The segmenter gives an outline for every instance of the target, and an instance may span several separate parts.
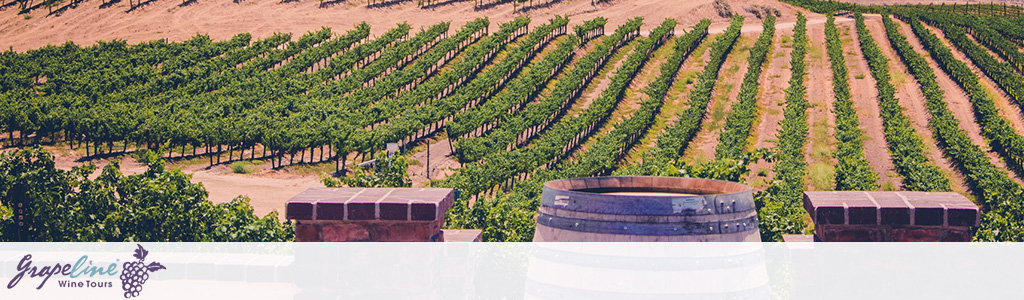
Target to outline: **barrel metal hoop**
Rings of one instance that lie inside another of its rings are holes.
[[[545,214],[540,214],[537,220],[538,224],[548,227],[572,231],[596,233],[630,235],[667,236],[690,235],[707,235],[722,234],[757,230],[757,217],[753,216],[740,219],[698,223],[694,222],[650,223],[638,223],[611,221],[590,220],[567,218]]]
[[[564,210],[603,214],[627,214],[661,216],[691,216],[750,211],[755,209],[754,199],[749,192],[742,192],[730,194],[717,194],[655,197],[647,196],[621,195],[608,195],[604,194],[561,190],[545,187],[541,199],[541,206],[551,207]]]
[[[728,213],[716,214],[684,215],[646,215],[624,214],[593,213],[561,209],[548,206],[539,206],[539,212],[540,214],[557,216],[567,218],[594,220],[642,223],[665,223],[688,222],[716,222],[724,220],[734,220],[756,215],[757,212],[753,210]]]

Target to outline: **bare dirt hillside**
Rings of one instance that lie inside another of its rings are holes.
[[[529,15],[538,20],[545,20],[556,14],[571,16],[574,24],[599,16],[609,19],[609,28],[615,28],[630,18],[641,16],[648,20],[644,29],[651,28],[664,18],[674,18],[686,27],[702,18],[709,18],[725,27],[724,18],[717,15],[711,0],[682,1],[674,0],[613,0],[594,5],[588,0],[559,0],[549,6],[514,12],[512,4],[504,4],[488,9],[478,10],[467,0],[429,9],[421,9],[415,1],[406,1],[387,7],[367,8],[363,0],[337,0],[321,8],[319,1],[301,0],[288,1],[270,0],[220,1],[196,0],[182,6],[183,1],[161,0],[146,1],[144,5],[131,11],[128,1],[123,0],[110,4],[95,0],[87,0],[76,7],[55,7],[52,15],[45,6],[38,6],[26,14],[19,14],[15,5],[7,5],[0,15],[0,47],[21,51],[51,44],[58,44],[69,40],[79,44],[91,44],[100,40],[123,39],[133,43],[164,38],[173,41],[185,40],[198,33],[210,35],[214,39],[226,39],[238,33],[249,32],[257,38],[265,37],[277,32],[300,34],[326,26],[339,30],[346,30],[361,22],[370,23],[373,34],[380,34],[397,23],[407,22],[415,28],[446,21],[461,24],[478,17],[487,17],[495,24],[523,15]],[[744,9],[754,4],[766,5],[779,8],[783,20],[795,18],[790,6],[771,0],[730,0],[733,12],[752,17]]]

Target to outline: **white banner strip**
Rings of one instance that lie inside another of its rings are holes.
[[[0,299],[136,299],[562,299],[1024,299],[1020,273],[1024,266],[1024,244],[1011,243],[647,243],[141,243],[142,248],[132,243],[0,243],[0,278],[5,284]]]

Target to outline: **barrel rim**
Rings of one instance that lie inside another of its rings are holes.
[[[544,187],[559,191],[562,194],[600,194],[602,190],[611,191],[627,191],[631,189],[635,189],[644,191],[667,192],[686,194],[692,194],[696,196],[719,195],[736,195],[746,193],[752,193],[753,188],[743,184],[729,181],[709,179],[682,177],[636,176],[610,176],[606,177],[589,177],[562,179],[545,182]],[[647,196],[651,197],[664,197],[662,196]]]

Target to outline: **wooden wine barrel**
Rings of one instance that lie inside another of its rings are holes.
[[[545,184],[541,201],[534,240],[540,242],[759,242],[758,221],[751,187],[739,183],[715,180],[675,177],[592,177],[550,181]]]

